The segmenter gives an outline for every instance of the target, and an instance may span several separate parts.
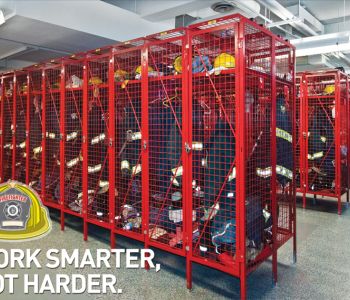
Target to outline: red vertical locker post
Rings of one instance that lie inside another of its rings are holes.
[[[349,121],[350,115],[350,76],[348,75],[347,74],[346,81],[346,91],[347,111],[348,116],[347,121],[347,135],[348,139],[347,143],[347,147],[350,147],[350,119]],[[350,152],[348,149],[347,154],[347,175],[348,179],[347,184],[347,202],[349,202],[350,194]]]
[[[302,128],[303,124],[302,122],[301,124],[301,114],[305,113],[302,109],[301,100],[300,102],[302,90],[303,85],[301,84],[302,78],[302,76],[298,75],[297,75],[295,79],[296,81],[296,127],[297,125],[296,134],[296,162],[295,160],[297,170],[296,172],[297,176],[296,181],[296,189],[298,193],[302,192],[303,188],[302,184],[304,181],[303,176],[304,178],[303,170],[304,172],[304,168],[300,167],[303,165],[303,156],[301,155],[301,151],[304,137]]]
[[[81,54],[77,54],[63,59],[62,64],[61,75],[63,79],[61,87],[60,132],[60,185],[58,197],[62,206],[61,217],[61,228],[64,229],[64,214],[66,213],[83,218],[83,176],[83,115],[84,61],[85,57]]]
[[[1,137],[2,143],[2,171],[1,182],[5,182],[12,178],[12,173],[13,153],[14,149],[13,144],[13,133],[15,124],[14,115],[14,99],[15,95],[14,78],[14,73],[9,73],[2,76],[2,94],[3,96],[1,106],[2,104],[2,133]]]
[[[147,186],[149,190],[143,199],[146,203],[144,213],[147,214],[146,247],[151,246],[185,257],[188,244],[186,237],[187,221],[186,202],[189,190],[188,180],[185,180],[185,164],[191,145],[186,139],[185,124],[188,120],[188,98],[187,65],[186,32],[183,28],[176,29],[148,36],[146,41],[142,64],[143,70],[141,77],[143,94],[142,98],[143,106],[142,115],[146,117],[141,123],[145,128],[147,136],[143,138],[143,147],[147,147],[148,163],[147,168],[142,169],[143,187]]]
[[[3,158],[2,160],[3,154],[3,125],[4,127],[3,120],[3,111],[4,105],[3,107],[4,101],[5,92],[4,89],[4,85],[3,76],[1,76],[0,85],[0,163],[2,167],[3,165]],[[2,183],[3,173],[3,168],[4,167],[0,168],[0,183]]]
[[[193,157],[196,152],[192,151],[192,180],[199,183],[197,189],[191,195],[189,202],[197,217],[195,221],[191,220],[192,243],[190,249],[191,261],[206,265],[228,273],[241,279],[241,299],[246,298],[246,277],[271,255],[273,259],[273,279],[277,281],[277,249],[294,236],[295,224],[294,220],[295,210],[294,168],[293,163],[289,164],[285,160],[293,161],[294,149],[293,145],[294,91],[294,47],[255,23],[239,15],[234,15],[214,20],[203,22],[189,26],[189,69],[190,85],[189,92],[192,108],[199,103],[205,109],[204,128],[199,128],[201,137],[204,141],[204,156]],[[197,130],[192,122],[192,142]]]
[[[296,104],[295,73],[295,48],[288,43],[282,40],[272,39],[275,44],[274,50],[276,74],[274,75],[276,88],[272,95],[276,98],[276,172],[277,179],[276,182],[276,219],[278,219],[278,226],[275,227],[276,231],[274,237],[276,242],[274,243],[278,248],[287,242],[289,238],[293,237],[293,261],[296,262],[296,185],[297,153],[297,147],[298,139],[297,135],[296,112],[297,108]]]
[[[84,86],[85,93],[83,101],[85,105],[83,108],[83,125],[84,129],[83,140],[83,149],[86,147],[83,153],[83,212],[86,216],[84,223],[84,238],[87,239],[87,224],[91,223],[111,230],[111,223],[110,198],[109,193],[114,193],[114,187],[110,186],[110,173],[109,175],[110,152],[109,148],[111,135],[111,131],[109,118],[113,116],[110,115],[110,88],[114,89],[110,84],[110,69],[113,65],[110,63],[111,55],[111,46],[103,49],[98,49],[91,51],[87,54],[85,67]]]
[[[113,109],[114,121],[113,151],[115,152],[109,155],[113,155],[110,172],[114,171],[115,187],[114,192],[111,196],[111,206],[114,205],[113,213],[115,217],[112,221],[112,227],[113,235],[118,234],[132,238],[140,241],[144,241],[145,219],[146,219],[144,207],[145,200],[144,195],[146,189],[142,179],[146,169],[145,150],[142,146],[142,140],[146,140],[146,133],[143,131],[145,122],[143,117],[142,104],[143,94],[141,74],[142,70],[142,54],[144,47],[144,38],[134,40],[128,41],[114,46],[112,52],[113,56],[112,59],[113,67],[110,79],[112,82],[111,86],[114,93],[111,105]]]
[[[306,161],[304,167],[305,178],[303,196],[303,207],[306,207],[306,196],[312,195],[314,199],[327,197],[336,200],[338,205],[338,214],[342,213],[342,200],[343,194],[347,201],[349,201],[348,190],[348,182],[349,174],[347,149],[349,145],[348,130],[348,93],[346,89],[348,76],[340,71],[328,71],[306,72],[301,74],[303,79],[302,82],[300,102],[303,108],[306,113],[302,115],[303,131],[304,138],[306,139],[303,149],[303,155]]]
[[[36,65],[28,68],[28,80],[27,117],[26,157],[27,173],[26,183],[34,189],[40,194],[41,190],[40,186],[42,170],[42,138],[43,116],[43,76],[43,71],[40,65]]]
[[[26,146],[27,110],[28,84],[27,72],[23,71],[15,71],[16,80],[15,85],[16,93],[15,108],[14,113],[16,116],[15,142],[14,146],[16,149],[14,156],[15,156],[15,162],[14,167],[15,169],[13,179],[25,183],[26,179]]]
[[[62,89],[64,85],[64,81],[61,76],[62,64],[62,60],[58,59],[43,64],[42,95],[42,163],[42,170],[41,179],[39,185],[41,192],[42,199],[46,205],[60,210],[61,208],[59,192],[60,190],[60,120],[61,99]]]
[[[17,116],[16,112],[17,94],[17,90],[16,73],[14,73],[13,78],[13,93],[12,98],[13,96],[12,102],[13,100],[12,107],[12,112],[13,114],[12,119],[13,123],[12,124],[12,156],[11,175],[11,179],[15,179],[15,174],[16,168],[15,170],[16,160],[16,138]]]

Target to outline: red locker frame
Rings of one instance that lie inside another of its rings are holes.
[[[60,89],[61,104],[60,111],[60,183],[59,194],[61,209],[61,228],[63,231],[65,224],[65,213],[84,218],[83,209],[83,179],[85,176],[83,172],[83,133],[84,117],[83,113],[84,93],[84,81],[85,61],[85,56],[80,54],[75,54],[62,60],[62,64],[61,75],[63,79]]]
[[[297,194],[302,192],[302,187],[304,180],[304,168],[301,168],[301,148],[302,140],[301,142],[302,136],[302,132],[301,125],[302,127],[301,118],[301,106],[300,108],[301,103],[300,99],[302,90],[301,89],[301,84],[302,76],[298,73],[295,78],[296,83],[295,87],[296,93],[296,156],[295,154],[296,159],[295,163],[296,165],[296,190]]]
[[[2,165],[0,177],[1,177],[1,182],[5,182],[9,180],[14,178],[15,172],[15,158],[16,148],[14,147],[15,143],[15,127],[16,123],[15,116],[14,112],[16,108],[16,98],[15,77],[14,73],[9,73],[2,76],[1,115],[1,138],[0,140],[2,153],[1,156],[1,161]]]
[[[338,214],[342,214],[342,196],[346,193],[346,202],[349,203],[349,153],[348,149],[349,145],[349,76],[337,70],[326,71],[304,72],[297,75],[300,77],[300,90],[298,100],[300,120],[300,188],[303,198],[303,207],[306,208],[307,195],[313,195],[314,199],[318,197],[328,197],[337,201]],[[322,157],[314,157],[315,153]]]
[[[42,87],[42,167],[42,171],[40,185],[41,196],[45,205],[57,209],[61,209],[61,204],[60,199],[55,192],[60,186],[60,156],[61,158],[60,139],[61,115],[60,111],[62,90],[64,86],[64,79],[61,75],[62,65],[62,61],[59,59],[44,63],[42,67],[43,72]]]
[[[142,143],[145,148],[144,155],[145,172],[143,172],[143,185],[146,204],[147,223],[146,247],[151,246],[186,257],[188,219],[187,214],[188,187],[186,177],[186,150],[184,146],[187,142],[186,137],[189,127],[188,120],[188,73],[186,72],[188,60],[188,51],[186,47],[186,29],[180,28],[148,36],[145,48],[143,70],[142,77],[144,94],[142,100],[144,106],[142,110],[144,127],[143,132]],[[176,71],[174,61],[181,57],[180,67],[182,72]]]
[[[142,182],[142,177],[145,170],[144,158],[141,143],[141,139],[144,135],[143,128],[144,130],[141,100],[144,96],[142,88],[143,81],[141,78],[135,79],[136,71],[142,72],[142,55],[144,51],[145,38],[140,38],[113,46],[111,59],[112,69],[112,82],[113,90],[110,115],[115,115],[115,118],[110,120],[115,124],[110,124],[110,128],[114,131],[112,138],[113,147],[110,155],[115,164],[111,163],[110,173],[112,178],[114,178],[114,194],[111,194],[111,208],[113,204],[114,218],[112,223],[113,227],[113,235],[117,234],[129,237],[144,242],[145,240],[146,221],[145,205],[143,199],[143,194],[145,189]],[[111,240],[112,246],[115,241],[113,236]]]
[[[281,157],[277,152],[276,125],[283,121],[277,113],[277,102],[282,93],[290,120],[295,119],[294,73],[295,49],[287,42],[275,36],[264,28],[238,14],[212,21],[195,24],[189,27],[189,66],[199,62],[206,66],[202,72],[194,72],[189,67],[189,104],[193,107],[197,101],[204,102],[211,112],[206,128],[209,132],[203,135],[209,139],[217,133],[215,124],[221,124],[218,128],[225,128],[225,133],[217,136],[219,142],[213,146],[212,158],[205,161],[209,165],[216,165],[215,151],[225,158],[225,163],[217,162],[224,168],[213,176],[204,174],[204,193],[214,200],[208,205],[205,200],[195,199],[192,193],[188,193],[188,202],[191,208],[195,210],[202,206],[210,214],[199,228],[199,240],[189,239],[188,267],[186,271],[191,272],[191,262],[195,262],[215,268],[240,278],[241,286],[241,298],[246,298],[246,285],[247,275],[256,269],[260,263],[272,255],[273,280],[277,282],[277,249],[293,237],[294,260],[296,260],[295,217],[295,166],[288,169],[290,182],[282,187],[276,182],[282,168],[277,164]],[[236,247],[209,253],[208,246],[201,248],[201,243],[207,239],[208,231],[215,230],[211,216],[218,213],[217,208],[219,201],[224,208],[224,215],[218,222],[223,219],[228,222],[226,228],[235,227]],[[246,245],[247,239],[259,233],[259,223],[251,217],[254,210],[249,203],[253,203],[253,207],[258,203],[267,208],[272,217],[271,241],[265,241],[261,249],[255,255]],[[220,69],[220,59],[214,71],[209,70],[206,60],[212,61],[222,52],[235,56],[235,68],[229,62],[229,68]],[[188,175],[187,182],[192,182],[193,176],[200,177],[202,171],[195,171],[194,151],[189,151],[189,164],[193,169]],[[289,147],[290,158],[282,153],[282,159],[294,159],[295,147],[293,142],[293,148]],[[270,172],[270,176],[255,177],[259,168]],[[288,135],[290,142],[295,141],[295,130],[294,125]],[[189,222],[188,234],[195,231],[195,223]],[[228,189],[231,177],[236,178],[236,186]],[[191,275],[187,274],[188,287],[191,287]],[[191,134],[196,132],[190,129],[188,141],[192,140]],[[235,194],[236,200],[229,200]],[[231,223],[231,219],[236,220],[235,224]],[[192,213],[188,210],[188,219]],[[215,188],[217,193],[211,194]],[[232,149],[230,155],[227,149]]]
[[[43,108],[44,91],[43,87],[44,73],[41,65],[36,65],[26,69],[27,73],[27,82],[28,90],[27,101],[26,144],[26,161],[27,169],[25,182],[40,194],[41,190],[39,184],[41,180],[42,170],[42,148]]]
[[[15,171],[13,179],[23,182],[25,182],[26,178],[26,141],[27,119],[27,109],[28,85],[28,80],[27,73],[23,71],[16,71],[15,74],[15,79],[16,99],[14,100],[16,107],[14,111],[16,123],[15,128],[15,135],[14,148],[16,148],[15,153]]]
[[[110,109],[112,96],[114,91],[113,86],[113,73],[111,57],[111,47],[107,47],[102,49],[97,49],[87,54],[84,76],[84,89],[83,114],[84,118],[83,127],[83,175],[83,212],[85,217],[84,224],[84,238],[87,239],[87,224],[91,223],[111,230],[114,219],[114,211],[111,207],[110,199],[114,193],[114,176],[110,176],[110,172],[112,161],[111,156],[113,145],[114,130],[113,126],[113,114]],[[111,243],[113,243],[114,235],[111,231]],[[108,190],[104,189],[104,184],[108,184]]]
[[[115,248],[115,235],[119,234],[144,242],[145,248],[155,247],[186,258],[187,287],[192,288],[192,262],[220,270],[239,278],[241,283],[241,298],[246,299],[247,276],[272,255],[273,280],[277,281],[277,249],[293,237],[293,254],[296,261],[295,164],[284,166],[283,161],[295,161],[296,129],[295,76],[294,72],[295,50],[293,46],[255,23],[239,15],[233,15],[181,28],[48,62],[16,73],[16,77],[27,84],[26,105],[26,182],[39,191],[45,204],[61,211],[61,227],[63,231],[65,213],[81,217],[84,224],[84,240],[88,239],[88,223],[109,229],[111,236],[111,247]],[[10,115],[15,120],[1,122],[2,161],[16,161],[16,135],[12,135],[11,124],[15,126],[18,115],[17,90],[13,74],[4,74],[2,79],[1,115]],[[230,234],[226,241],[218,243],[215,231],[227,221]],[[15,167],[6,176],[0,174],[4,181],[15,176]],[[6,142],[10,144],[11,151],[4,150]],[[41,125],[34,128],[34,121]]]

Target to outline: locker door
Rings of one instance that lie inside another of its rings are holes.
[[[116,211],[116,217],[115,226],[118,232],[128,236],[135,236],[136,233],[138,239],[143,239],[142,221],[143,216],[142,193],[142,152],[141,141],[142,137],[141,98],[141,80],[135,79],[136,73],[135,71],[139,72],[141,64],[141,48],[140,46],[135,49],[117,51],[114,57],[115,59],[114,64],[115,68],[114,72],[116,127],[115,176],[116,186],[115,195],[116,203],[115,207]]]
[[[26,128],[27,106],[27,96],[28,92],[27,79],[27,73],[23,74],[18,74],[16,77],[16,90],[17,88],[16,97],[16,152],[15,175],[15,179],[21,182],[26,182]]]
[[[62,162],[64,171],[63,176],[64,187],[60,189],[61,199],[64,200],[64,209],[81,214],[82,210],[83,188],[82,189],[83,174],[82,170],[83,156],[83,145],[82,141],[83,135],[83,62],[65,64],[65,88],[64,111],[64,142],[64,153]]]
[[[29,123],[28,136],[29,134],[29,149],[27,149],[27,154],[29,158],[29,177],[28,184],[38,192],[40,192],[40,185],[39,185],[42,172],[42,127],[43,123],[42,116],[43,101],[42,80],[42,72],[41,69],[29,72],[29,88],[30,98],[29,105],[28,109],[30,114]]]
[[[88,82],[88,99],[87,126],[88,130],[87,141],[87,150],[88,154],[87,159],[87,174],[82,175],[87,177],[87,217],[89,222],[98,222],[102,225],[109,226],[109,167],[108,143],[109,131],[109,86],[108,82],[109,60],[109,56],[106,55],[99,58],[88,60],[87,74]]]
[[[4,79],[4,83],[3,87],[4,91],[3,108],[3,159],[3,183],[12,178],[12,171],[13,149],[13,142],[12,137],[15,124],[14,123],[13,101],[14,93],[14,83],[13,76],[6,76]]]
[[[44,122],[45,122],[44,142],[43,152],[44,158],[44,169],[41,178],[41,183],[40,187],[44,196],[44,201],[47,203],[51,203],[58,204],[59,200],[59,195],[55,194],[55,191],[59,188],[60,170],[60,106],[61,68],[59,64],[58,67],[46,70],[45,85],[46,83],[44,111],[45,115]]]

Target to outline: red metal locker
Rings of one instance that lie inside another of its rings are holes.
[[[190,26],[189,46],[190,102],[193,107],[199,103],[206,109],[205,127],[201,134],[205,146],[204,157],[194,158],[195,151],[193,145],[191,154],[192,172],[190,180],[199,180],[199,189],[191,193],[190,201],[192,209],[197,212],[196,222],[191,222],[192,241],[189,254],[192,261],[218,269],[240,278],[241,282],[241,297],[246,298],[246,277],[262,262],[272,255],[274,280],[277,281],[277,249],[295,235],[295,198],[293,157],[294,153],[293,138],[294,100],[294,48],[288,43],[276,37],[262,27],[238,15],[223,18]],[[188,275],[188,286],[191,286],[191,275]],[[197,134],[192,122],[192,135]]]
[[[110,210],[109,195],[112,191],[109,185],[110,180],[109,175],[109,157],[110,129],[109,124],[110,114],[109,109],[110,87],[113,88],[109,83],[110,73],[110,68],[111,48],[93,50],[87,55],[86,72],[84,79],[84,87],[86,91],[85,106],[83,109],[83,115],[85,115],[85,121],[83,125],[86,131],[83,134],[83,143],[86,148],[85,156],[83,150],[83,162],[87,163],[83,167],[83,180],[86,180],[86,189],[83,185],[83,200],[86,204],[87,222],[96,224],[100,226],[110,228]],[[83,204],[83,214],[85,213]]]
[[[16,150],[15,153],[15,170],[14,179],[22,182],[26,182],[26,149],[27,109],[28,83],[27,72],[20,71],[15,73],[16,82],[15,80],[16,96],[16,108],[14,112],[16,115],[15,145]]]
[[[144,226],[145,222],[143,194],[142,177],[145,168],[142,159],[142,149],[141,141],[143,137],[142,126],[143,119],[142,116],[142,80],[134,78],[136,75],[140,76],[142,62],[141,61],[144,39],[141,38],[136,40],[128,41],[114,47],[113,52],[113,84],[115,92],[114,108],[115,122],[115,163],[114,167],[115,175],[115,194],[113,199],[115,206],[115,217],[113,231],[118,234],[130,237],[144,242]]]
[[[45,205],[59,209],[61,207],[59,195],[57,191],[60,187],[60,128],[61,124],[60,119],[61,97],[61,90],[64,84],[61,74],[62,64],[61,60],[53,60],[43,65],[43,78],[42,82],[43,98],[43,105],[42,110],[43,114],[42,131],[42,136],[43,140],[42,145],[42,169],[41,180],[39,184],[41,191],[42,200],[44,201]]]
[[[3,93],[2,100],[2,136],[1,136],[3,148],[2,149],[2,182],[6,182],[8,180],[13,178],[13,155],[14,149],[13,144],[15,120],[14,117],[14,100],[15,96],[14,77],[14,73],[2,75],[2,95]]]
[[[147,131],[147,139],[143,137],[143,143],[147,142],[148,168],[142,175],[144,176],[143,186],[148,185],[148,194],[143,199],[146,203],[148,234],[146,238],[146,246],[154,246],[161,249],[184,256],[187,243],[186,228],[188,222],[185,202],[188,195],[185,166],[186,161],[185,157],[186,153],[185,146],[189,144],[184,131],[189,127],[184,126],[188,119],[187,111],[188,96],[187,65],[186,30],[181,28],[170,31],[164,32],[147,37],[146,49],[144,55],[145,59],[141,78],[144,95],[142,99],[143,103],[148,103],[147,111],[142,112],[148,117],[143,123]]]
[[[43,107],[43,91],[42,86],[43,76],[43,72],[40,66],[33,66],[28,71],[28,84],[29,102],[27,106],[27,143],[26,148],[27,168],[27,174],[26,183],[40,193],[40,185],[39,185],[42,172],[42,143]]]
[[[335,199],[338,204],[338,214],[341,214],[342,208],[342,197],[346,198],[346,202],[349,202],[348,181],[349,183],[349,155],[348,151],[349,141],[348,124],[349,120],[349,98],[348,91],[349,79],[347,75],[337,70],[332,71],[303,72],[298,75],[302,78],[300,85],[300,94],[298,101],[300,104],[300,121],[302,125],[300,136],[303,136],[304,141],[301,151],[304,162],[300,167],[305,175],[302,182],[300,191],[303,193],[303,207],[306,207],[306,196],[313,195],[315,200],[319,196],[322,198],[327,197]]]
[[[79,55],[74,55],[63,60],[62,76],[64,77],[64,85],[61,90],[61,114],[60,119],[61,127],[60,131],[61,135],[60,182],[57,198],[60,198],[63,205],[63,212],[82,217],[83,203],[83,161],[83,93],[84,82],[83,80],[84,66],[84,58]],[[64,220],[60,220],[63,227],[64,225]]]

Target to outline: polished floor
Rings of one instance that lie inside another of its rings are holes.
[[[248,279],[248,299],[350,299],[350,209],[344,207],[342,216],[338,216],[335,203],[320,200],[315,203],[309,201],[308,210],[298,208],[297,212],[298,252],[298,260],[296,264],[292,264],[292,247],[291,243],[286,244],[279,253],[278,275],[279,279],[277,286],[272,285],[271,262],[267,261],[254,272]],[[47,295],[27,297],[22,295],[21,285],[15,286],[16,295],[0,294],[0,299],[130,299],[239,299],[239,281],[223,273],[194,264],[193,271],[193,288],[190,292],[186,289],[185,274],[185,259],[160,251],[156,251],[156,261],[161,264],[161,269],[157,274],[155,271],[133,270],[122,268],[116,271],[118,282],[118,288],[122,289],[123,293],[117,296],[109,295],[70,295],[52,296]],[[33,249],[40,248],[44,251],[51,248],[80,249],[87,249],[108,248],[108,232],[94,226],[89,227],[90,234],[88,243],[82,240],[80,219],[68,218],[65,232],[60,231],[57,215],[52,211],[53,231],[43,239],[18,244],[0,243],[0,248],[8,249],[12,248]],[[11,270],[6,273],[62,273],[69,274],[78,272],[71,267],[64,270]],[[141,243],[118,237],[118,248],[133,248],[142,247]],[[112,271],[102,269],[101,271],[85,269],[83,273],[108,273]]]

